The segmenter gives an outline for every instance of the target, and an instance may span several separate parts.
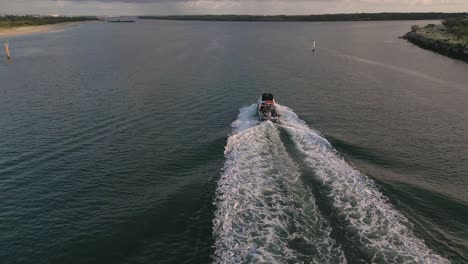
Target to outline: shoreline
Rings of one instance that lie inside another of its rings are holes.
[[[459,44],[455,44],[439,39],[435,39],[427,37],[420,33],[416,32],[409,32],[404,35],[405,36],[399,37],[421,48],[432,51],[439,54],[455,59],[467,62],[468,64],[468,47],[464,45]]]
[[[26,26],[16,27],[10,28],[0,29],[0,38],[4,38],[20,36],[41,33],[46,33],[51,32],[57,30],[61,30],[77,26],[84,23],[95,23],[99,21],[77,21],[75,22],[68,22],[53,24],[46,25],[30,26]]]
[[[430,12],[417,13],[413,12],[404,13],[394,12],[391,13],[385,12],[383,13],[352,13],[332,14],[288,15],[234,15],[236,14],[224,15],[146,15],[138,16],[138,19],[174,20],[199,21],[234,21],[257,22],[314,22],[337,21],[385,21],[408,20],[440,20],[450,18],[464,18],[468,13],[452,13]]]

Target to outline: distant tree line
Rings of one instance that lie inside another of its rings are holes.
[[[0,28],[7,28],[21,26],[32,26],[39,25],[54,24],[66,22],[86,21],[91,20],[97,20],[97,17],[65,17],[33,16],[19,16],[8,15],[4,16],[0,16]]]
[[[335,14],[313,15],[296,15],[292,16],[282,15],[262,16],[256,15],[186,15],[164,16],[140,16],[139,19],[181,20],[213,21],[266,21],[277,22],[300,21],[370,21],[393,20],[440,20],[452,18],[464,18],[468,17],[468,13],[357,13],[353,14]]]
[[[446,29],[449,33],[454,35],[457,39],[460,39],[468,37],[468,19],[454,18],[450,18],[452,19],[447,19],[442,22]]]

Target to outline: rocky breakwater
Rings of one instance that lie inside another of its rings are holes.
[[[423,33],[416,31],[412,31],[400,37],[422,48],[433,51],[440,54],[445,55],[452,58],[462,60],[468,62],[468,45],[461,43],[452,42],[448,39],[440,38],[434,38],[427,36]]]

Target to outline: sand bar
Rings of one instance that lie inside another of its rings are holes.
[[[1,29],[0,27],[0,38],[13,37],[17,36],[24,35],[39,33],[46,33],[51,31],[60,30],[76,26],[80,24],[87,23],[95,23],[100,21],[79,21],[77,22],[69,22],[54,24],[34,26],[25,26],[9,28]]]

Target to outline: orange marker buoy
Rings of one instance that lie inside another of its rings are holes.
[[[4,44],[7,57],[8,60],[10,60],[10,55],[9,46],[7,41],[5,41]]]

